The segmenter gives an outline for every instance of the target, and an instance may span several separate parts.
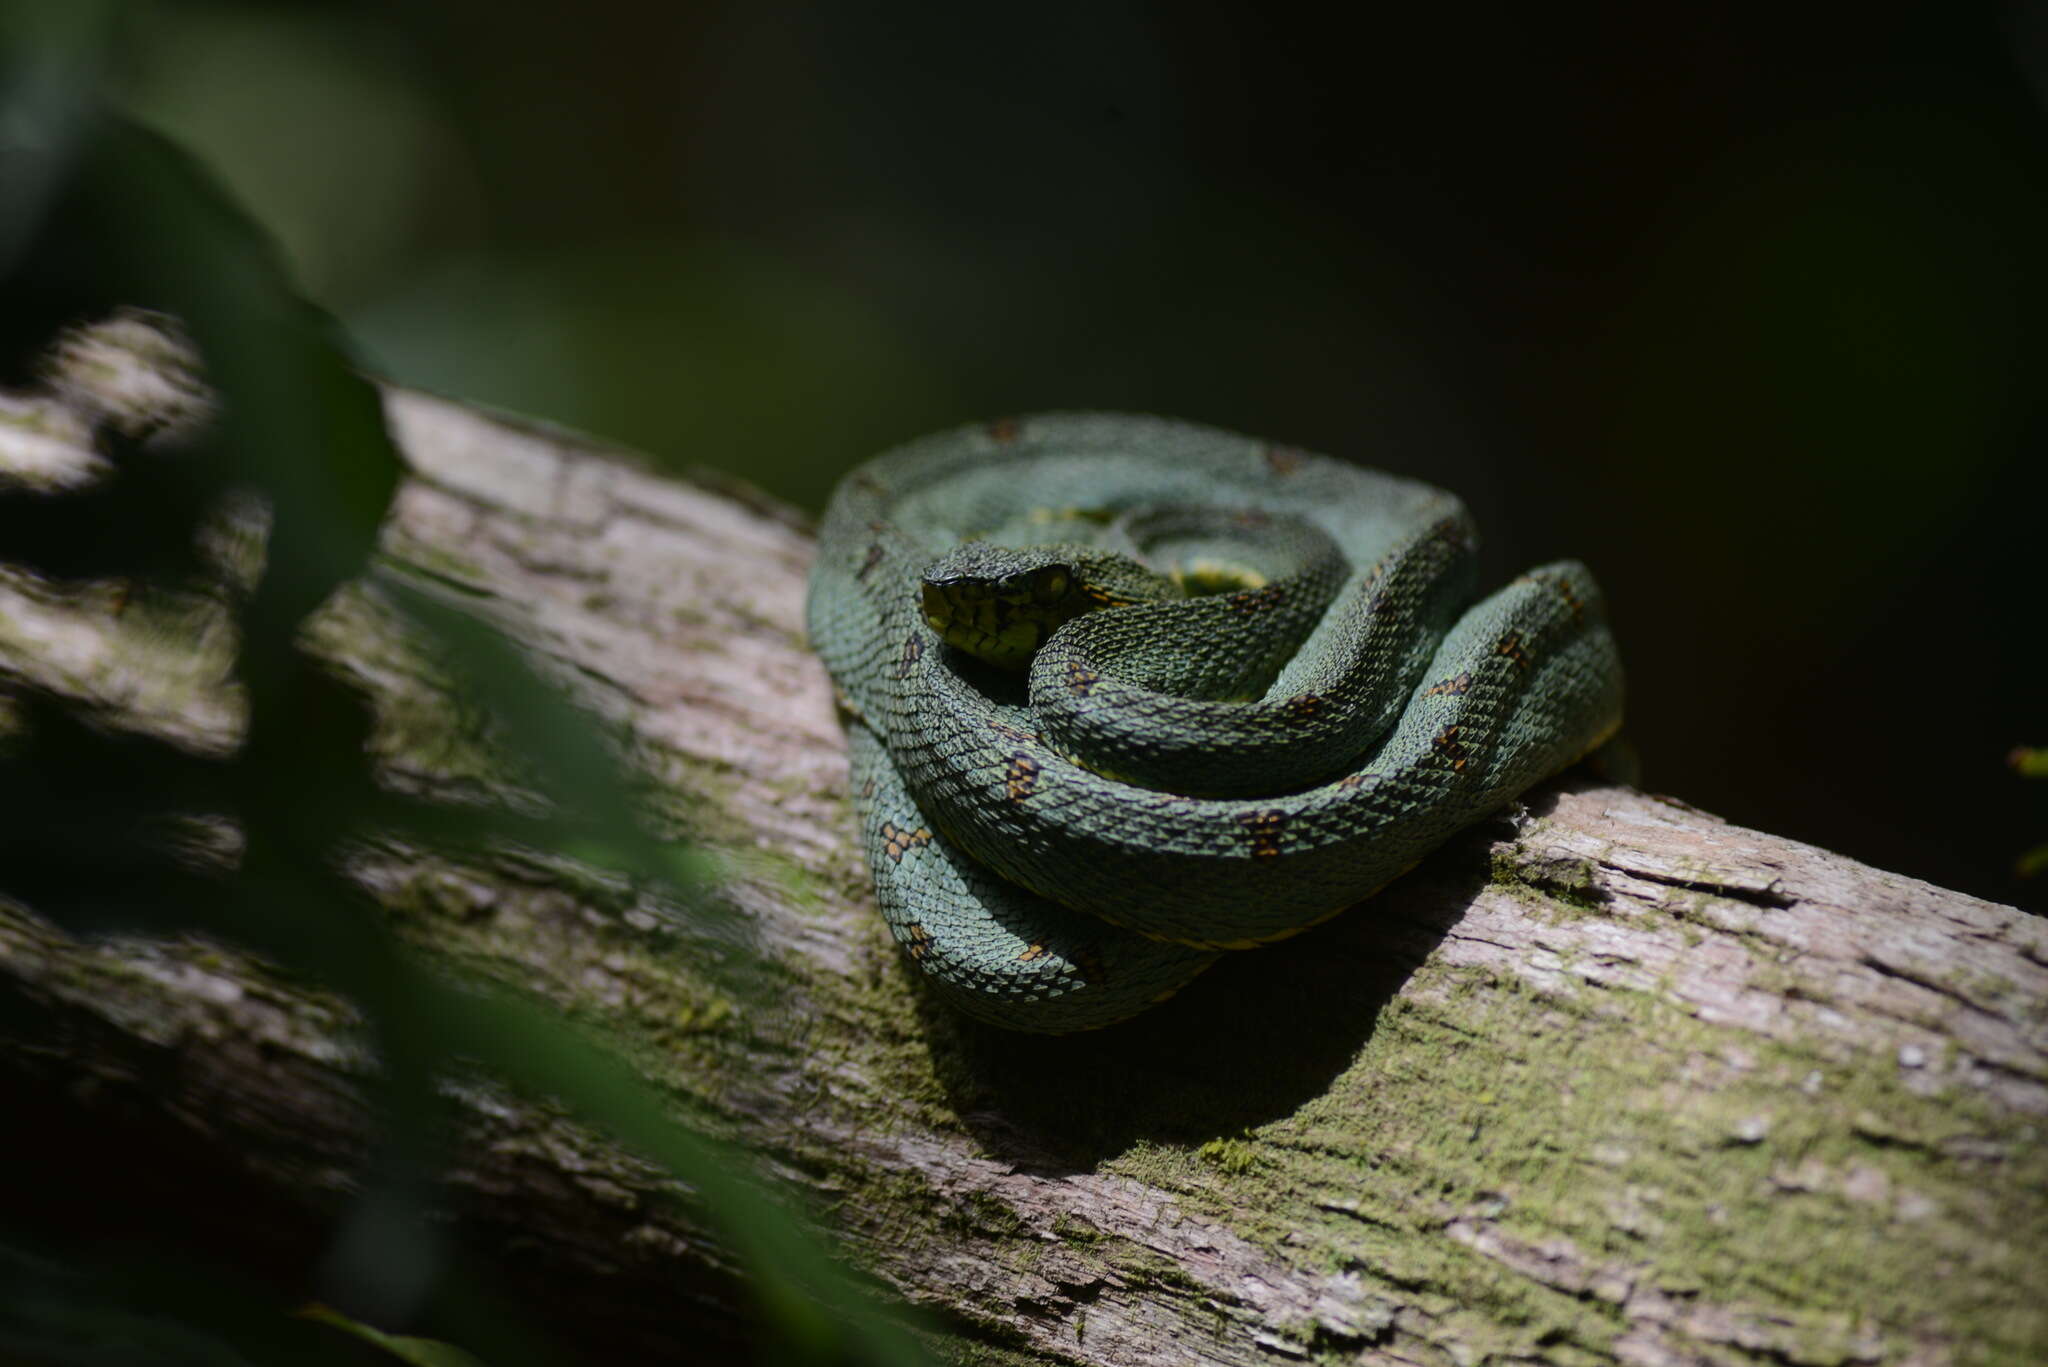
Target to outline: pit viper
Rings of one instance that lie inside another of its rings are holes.
[[[1285,938],[1369,896],[1437,846],[1601,744],[1620,724],[1623,676],[1597,584],[1576,560],[1547,564],[1478,599],[1473,524],[1456,496],[1414,481],[1193,423],[1085,412],[1008,419],[919,439],[861,465],[837,486],[822,523],[806,608],[810,640],[834,682],[849,738],[852,790],[880,909],[895,938],[938,995],[978,1019],[1018,1030],[1061,1033],[1112,1024],[1172,994],[1226,952]]]

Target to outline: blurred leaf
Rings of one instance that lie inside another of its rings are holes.
[[[357,1337],[384,1350],[397,1360],[419,1367],[484,1367],[482,1360],[462,1349],[449,1344],[424,1338],[386,1334],[323,1305],[313,1303],[297,1312],[302,1318],[330,1326]]]
[[[768,1319],[798,1347],[828,1357],[836,1344],[852,1347],[867,1361],[911,1367],[929,1361],[914,1339],[881,1306],[877,1289],[854,1278],[828,1255],[791,1213],[743,1174],[750,1165],[743,1154],[683,1128],[616,1055],[570,1031],[554,1016],[500,990],[460,990],[434,981],[416,985],[416,999],[450,1049],[526,1092],[555,1099],[658,1164],[691,1187],[726,1244],[745,1260]]]
[[[604,745],[593,717],[536,675],[530,658],[495,628],[387,573],[378,577],[378,586],[427,632],[434,649],[449,665],[463,687],[503,729],[507,747],[531,773],[559,815],[552,824],[555,847],[576,858],[652,880],[684,886],[701,880],[709,864],[699,855],[646,834],[644,816],[633,801],[621,769],[627,758]]]
[[[435,1080],[449,1068],[478,1062],[527,1092],[553,1098],[669,1169],[742,1259],[770,1325],[788,1345],[822,1358],[850,1351],[878,1364],[922,1362],[917,1345],[778,1203],[742,1173],[744,1156],[685,1130],[625,1065],[544,1010],[489,988],[455,988],[406,953],[375,906],[337,873],[349,842],[396,824],[401,838],[423,825],[479,843],[513,834],[673,885],[703,867],[650,836],[602,728],[538,681],[527,658],[492,629],[386,575],[382,582],[496,723],[555,816],[461,814],[435,823],[424,804],[383,795],[369,764],[369,701],[352,683],[305,654],[301,626],[337,589],[364,576],[404,467],[384,427],[378,391],[355,371],[329,320],[295,296],[272,242],[191,159],[158,135],[99,110],[77,91],[90,76],[91,42],[83,38],[47,89],[6,109],[7,228],[22,245],[10,260],[8,325],[23,330],[96,316],[116,303],[172,314],[188,332],[220,401],[216,422],[179,450],[126,452],[106,489],[43,506],[67,535],[44,535],[27,504],[0,504],[0,530],[20,534],[8,553],[42,558],[44,573],[124,573],[155,583],[207,574],[206,564],[179,558],[219,500],[258,493],[270,522],[261,573],[248,586],[216,584],[241,630],[237,675],[247,694],[248,731],[234,754],[210,758],[84,725],[54,696],[24,694],[13,709],[6,792],[20,799],[1,831],[5,891],[66,925],[216,935],[247,946],[291,972],[345,994],[361,1011],[382,1068],[374,1085],[390,1139],[332,1250],[336,1278],[402,1315],[443,1270],[436,1246],[411,1237],[446,1122]],[[173,1320],[250,1332],[248,1306],[213,1312],[189,1295],[161,1307]],[[92,543],[96,520],[124,526],[150,554]],[[0,1315],[73,1305],[64,1292],[48,1303],[0,1297]],[[186,1360],[230,1362],[197,1329]],[[402,1267],[377,1255],[397,1239],[417,1255]]]

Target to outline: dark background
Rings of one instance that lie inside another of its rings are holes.
[[[1027,5],[391,3],[159,4],[138,10],[118,82],[128,106],[197,150],[281,237],[307,290],[338,314],[371,365],[396,379],[585,427],[676,463],[721,466],[815,510],[839,474],[878,449],[952,423],[1038,409],[1092,407],[1172,413],[1354,458],[1456,489],[1480,517],[1495,580],[1544,557],[1580,555],[1605,582],[1632,679],[1631,726],[1647,785],[1723,815],[1999,900],[2048,905],[2013,862],[2048,835],[2048,789],[2005,768],[2012,746],[2048,742],[2044,686],[2042,328],[2048,212],[2044,6],[1444,6],[1357,10],[1339,26],[1305,7],[1050,1]]]

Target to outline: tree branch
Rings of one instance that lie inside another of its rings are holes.
[[[358,873],[414,943],[448,965],[539,993],[601,1027],[690,1121],[748,1145],[810,1201],[853,1259],[941,1318],[959,1360],[1097,1363],[1811,1363],[2017,1361],[2047,1355],[2048,935],[2033,917],[1718,820],[1681,802],[1572,776],[1448,847],[1370,903],[1288,944],[1231,958],[1163,1008],[1119,1029],[1057,1040],[1012,1036],[965,1023],[923,997],[874,916],[845,801],[845,758],[827,681],[802,644],[802,595],[811,548],[800,516],[721,479],[668,479],[579,439],[394,390],[387,410],[414,469],[384,540],[391,570],[503,620],[596,707],[623,723],[675,822],[719,856],[718,900],[740,918],[681,917],[615,882],[513,853],[465,861],[390,844],[367,853]],[[0,979],[14,996],[0,1059],[51,1165],[87,1152],[145,1220],[199,1200],[228,1213],[219,1247],[246,1262],[309,1257],[370,1141],[361,1089],[372,1073],[345,1009],[212,945],[72,940],[20,909],[0,910]],[[664,1178],[551,1113],[469,1078],[448,1087],[464,1127],[450,1192],[467,1244],[595,1358],[654,1360],[738,1335],[745,1302],[724,1255],[668,1207]],[[239,724],[218,654],[117,612],[114,595],[0,574],[0,675],[91,702],[109,722],[219,753]],[[385,769],[393,784],[431,795],[474,780],[448,697],[369,590],[330,608],[320,647],[376,691]],[[113,391],[146,392],[149,358],[128,351],[111,370],[0,407],[0,469],[59,471],[82,459],[87,409]],[[735,999],[704,966],[749,953],[765,956],[773,992]],[[33,1215],[44,1173],[9,1200]]]

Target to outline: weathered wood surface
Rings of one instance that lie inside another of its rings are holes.
[[[417,394],[392,393],[388,411],[415,470],[388,530],[390,561],[506,620],[633,735],[677,822],[723,856],[721,892],[772,966],[769,1002],[727,994],[701,964],[740,952],[719,934],[592,880],[516,859],[461,864],[399,848],[378,852],[362,874],[415,941],[449,963],[542,992],[604,1028],[695,1122],[744,1142],[808,1198],[854,1261],[941,1317],[944,1350],[962,1360],[1098,1363],[1929,1363],[2048,1361],[2048,937],[2040,920],[1578,774],[1456,842],[1371,903],[1289,944],[1232,958],[1162,1009],[1119,1030],[1058,1040],[1019,1039],[963,1023],[921,996],[873,914],[845,803],[845,760],[826,679],[803,647],[801,604],[811,546],[799,516],[732,488],[655,476],[620,456]],[[20,911],[0,911],[0,982],[27,1007],[1,1019],[9,1090],[46,1136],[44,1162],[78,1147],[156,1155],[136,1210],[188,1198],[232,1211],[223,1248],[258,1257],[344,1193],[367,1137],[346,1013],[211,947],[70,941]],[[471,1243],[597,1360],[655,1358],[731,1334],[737,1298],[719,1250],[656,1204],[657,1178],[556,1117],[473,1083],[452,1089],[468,1129],[450,1182]],[[203,748],[232,744],[236,710],[206,649],[134,631],[103,593],[59,592],[12,573],[0,580],[0,677],[28,677],[98,703],[110,719]],[[380,694],[392,774],[427,789],[461,768],[437,735],[449,703],[359,599],[331,613],[323,642]],[[82,436],[72,395],[15,396],[0,413],[0,463],[62,469]]]

